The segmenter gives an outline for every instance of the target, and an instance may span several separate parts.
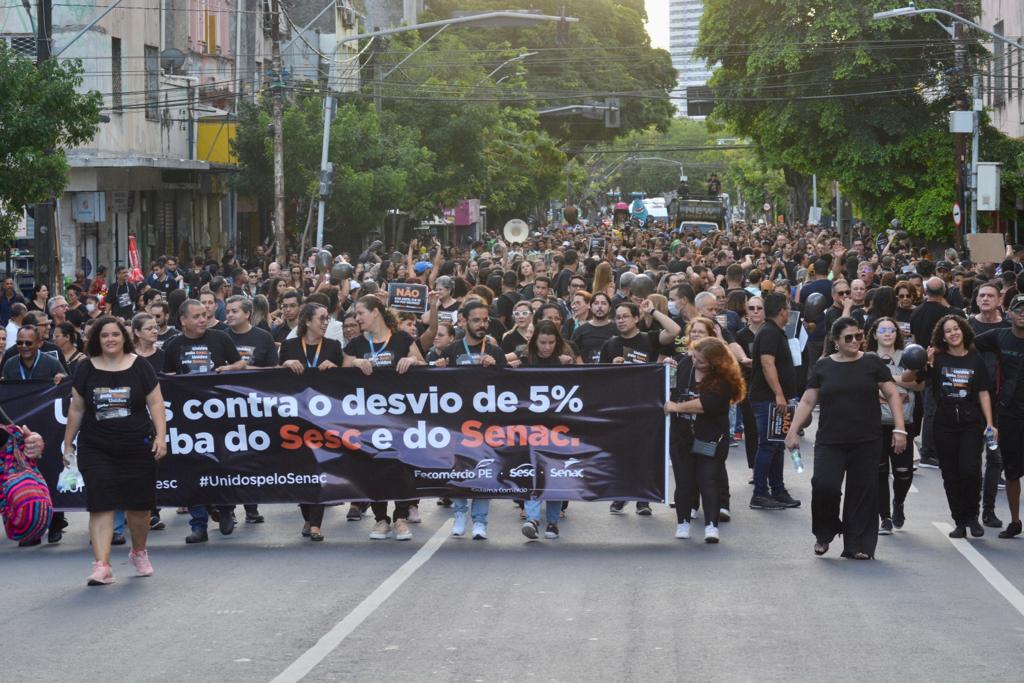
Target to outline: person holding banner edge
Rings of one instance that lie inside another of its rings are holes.
[[[166,453],[166,417],[162,395],[156,375],[149,363],[133,353],[132,341],[124,324],[115,318],[107,316],[99,320],[88,340],[87,351],[90,358],[76,368],[63,445],[65,464],[76,454],[75,441],[77,435],[80,448],[78,462],[85,481],[90,538],[95,561],[87,585],[106,585],[114,581],[110,560],[115,510],[125,510],[132,541],[129,556],[138,576],[150,576],[153,572],[146,547],[151,511],[156,501],[156,464]]]

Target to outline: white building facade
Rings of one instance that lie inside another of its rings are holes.
[[[990,43],[991,59],[987,69],[983,69],[983,80],[984,100],[995,127],[1013,138],[1024,138],[1024,52],[998,40]],[[983,0],[980,24],[989,30],[1019,42],[1024,42],[1024,4],[1018,0]]]
[[[686,96],[687,88],[706,85],[711,76],[711,72],[707,67],[704,60],[694,59],[693,54],[698,42],[700,20],[703,13],[703,0],[669,0],[669,32],[671,60],[678,75],[678,87],[672,94],[680,116],[691,116],[687,109]]]

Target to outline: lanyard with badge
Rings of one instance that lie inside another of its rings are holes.
[[[19,361],[18,365],[20,374],[22,380],[32,380],[34,372],[41,358],[41,351],[37,350],[36,356],[30,369],[27,376],[23,364]]]
[[[311,363],[309,360],[306,342],[302,338],[301,343],[305,360],[308,368],[317,368],[322,345],[324,343],[322,338],[317,344],[313,360]]]
[[[372,360],[374,365],[377,365],[378,356],[385,351],[390,339],[390,335],[382,341],[379,351],[374,345],[372,333],[367,336],[367,340],[371,348],[370,351]]]
[[[474,355],[471,351],[464,335],[462,341],[467,358],[473,363],[471,364],[477,364]],[[481,348],[480,359],[482,363],[482,358],[486,345],[481,343]]]

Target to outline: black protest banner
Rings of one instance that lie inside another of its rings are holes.
[[[160,378],[168,416],[168,456],[158,465],[157,498],[160,505],[387,500],[439,497],[663,500],[665,492],[667,439],[663,404],[666,388],[666,367],[655,365],[506,369],[474,368],[415,368],[402,375],[378,369],[369,378],[356,370],[307,371],[300,377],[287,369]],[[40,466],[60,509],[84,508],[84,491],[57,491],[63,435],[71,388],[69,380],[61,384],[21,383],[0,385],[0,402],[15,422],[42,433],[46,444]]]
[[[428,309],[428,286],[420,284],[390,283],[388,287],[388,307],[394,310],[417,313],[426,313]]]

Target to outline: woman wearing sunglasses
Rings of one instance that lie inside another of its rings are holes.
[[[878,466],[882,435],[882,416],[878,396],[880,391],[886,399],[894,418],[891,442],[892,451],[898,454],[905,450],[907,438],[901,400],[888,368],[878,356],[861,351],[864,338],[863,328],[855,318],[843,316],[832,325],[831,334],[837,348],[836,352],[822,358],[811,369],[804,392],[785,440],[787,449],[799,447],[799,429],[808,422],[814,406],[820,402],[820,413],[814,448],[814,474],[812,478],[812,530],[816,538],[814,554],[824,556],[835,536],[842,532],[844,547],[842,557],[865,560],[873,558],[877,542]],[[839,513],[841,500],[843,504],[842,520]],[[845,477],[845,502],[842,496]]]
[[[901,529],[905,522],[904,504],[913,480],[913,451],[915,391],[921,391],[923,383],[903,381],[900,364],[905,341],[897,323],[892,317],[881,317],[868,329],[867,350],[875,354],[885,362],[893,378],[902,402],[905,429],[908,431],[907,448],[899,455],[893,451],[891,438],[895,424],[892,412],[883,395],[879,392],[879,401],[882,412],[883,435],[878,474],[880,535],[891,535],[894,529]],[[890,470],[893,478],[891,497],[889,481]]]
[[[905,371],[903,379],[923,379],[928,382],[936,399],[936,407],[932,429],[934,442],[948,503],[955,527],[948,535],[952,538],[966,538],[968,527],[972,537],[984,536],[984,529],[979,520],[981,477],[981,455],[985,429],[991,429],[993,440],[997,437],[993,424],[988,374],[983,358],[973,348],[974,333],[965,319],[955,315],[945,315],[935,326],[931,341],[934,354],[929,367],[921,372]]]

